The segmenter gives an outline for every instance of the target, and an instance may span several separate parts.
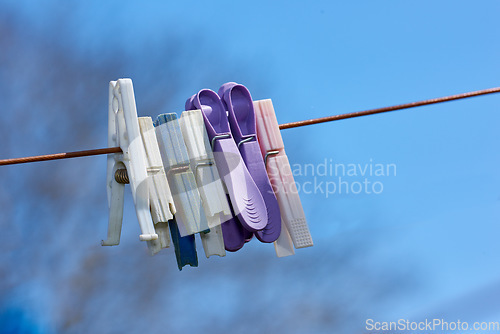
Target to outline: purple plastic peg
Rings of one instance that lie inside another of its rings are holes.
[[[207,132],[212,144],[214,156],[219,173],[225,184],[227,189],[231,204],[239,221],[246,230],[254,232],[261,230],[267,225],[266,205],[258,188],[243,161],[237,146],[232,137],[225,109],[217,94],[211,90],[205,89],[186,101],[186,110],[198,109],[202,110]],[[238,242],[233,243],[236,245],[240,243],[248,237],[242,233],[237,233]],[[228,223],[223,223],[222,225],[225,244],[226,242],[226,237],[224,233],[224,225]]]
[[[245,86],[232,82],[221,85],[218,93],[228,112],[228,118],[232,135],[235,141],[247,168],[250,174],[257,186],[264,200],[266,206],[267,224],[263,230],[255,232],[257,238],[262,242],[270,243],[278,239],[281,231],[281,217],[279,205],[271,185],[266,169],[258,141],[257,140],[255,114],[252,98],[250,93]]]

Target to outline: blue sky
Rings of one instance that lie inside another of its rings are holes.
[[[169,292],[181,314],[168,322],[173,333],[185,329],[210,331],[210,326],[197,325],[184,311],[218,318],[222,328],[244,314],[256,317],[259,306],[275,309],[274,320],[263,317],[262,326],[283,324],[289,333],[318,333],[363,331],[366,317],[386,320],[431,318],[436,315],[473,321],[500,320],[500,308],[486,303],[488,292],[500,283],[499,253],[500,211],[499,96],[493,95],[390,113],[282,131],[289,160],[298,165],[322,163],[325,159],[342,164],[396,164],[397,175],[369,179],[383,183],[382,194],[301,194],[302,201],[315,244],[314,248],[297,250],[295,257],[275,260],[272,248],[254,241],[238,252],[221,259],[200,260],[200,268],[174,273],[176,286]],[[62,49],[79,62],[98,67],[107,58],[126,65],[113,74],[134,79],[139,115],[142,105],[156,106],[156,115],[165,112],[181,112],[186,98],[202,88],[216,89],[227,80],[246,84],[255,99],[272,98],[280,123],[385,106],[499,86],[500,58],[498,15],[500,3],[491,0],[473,4],[468,1],[381,1],[243,2],[226,1],[204,2],[42,1],[4,1],[0,3],[23,28],[24,44],[41,39]],[[33,296],[24,301],[9,296],[12,305],[22,309],[49,331],[57,332],[61,321],[35,305],[54,306],[47,295],[51,292],[36,275],[26,282],[33,290]],[[150,275],[161,275],[154,269],[159,260],[145,259],[144,245],[137,242],[137,223],[131,207],[125,217],[122,247],[131,247]],[[203,288],[207,278],[217,281],[203,297],[214,301],[225,317],[199,301],[184,280]],[[97,244],[105,234],[106,202],[95,209],[102,214],[86,242]],[[51,146],[31,145],[27,155],[67,149],[63,144],[71,139],[49,140]],[[176,87],[174,95],[158,99],[157,80]],[[239,260],[253,265],[256,271],[246,278],[234,272]],[[104,180],[104,159],[90,158],[97,162],[90,167],[98,180]],[[106,121],[106,98],[92,104],[102,103],[102,110],[88,111],[100,123]],[[234,330],[242,333],[265,330],[258,324]],[[100,196],[105,189],[103,181],[99,189],[84,189],[89,196]],[[98,147],[105,147],[106,132],[91,140]],[[315,181],[312,175],[296,176],[298,184]],[[317,176],[317,182],[336,181],[337,175]],[[95,248],[94,252],[112,252],[114,261],[120,261],[116,250]],[[108,81],[117,77],[108,77],[100,84],[105,97]],[[162,317],[160,300],[156,312],[149,317]],[[361,176],[345,178],[350,183],[364,180]],[[79,328],[83,332],[90,327],[84,318]],[[134,267],[119,267],[123,276]],[[170,252],[168,268],[176,271]],[[168,70],[154,65],[169,62]],[[115,310],[109,305],[102,314]],[[31,143],[28,132],[23,140]],[[204,271],[214,265],[215,272]],[[103,320],[102,329],[111,324]],[[252,261],[264,261],[262,267]]]

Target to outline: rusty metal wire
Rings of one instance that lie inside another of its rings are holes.
[[[280,130],[340,120],[394,111],[450,101],[462,99],[495,93],[500,93],[500,87],[493,88],[470,92],[449,96],[408,103],[392,106],[361,111],[312,119],[288,123],[279,125]],[[0,160],[0,166],[35,162],[89,156],[116,153],[120,153],[123,151],[118,147],[97,149],[73,152],[61,153],[37,156],[17,158],[7,159]]]
[[[414,102],[392,106],[361,111],[313,119],[282,124],[279,126],[280,130],[315,124],[334,121],[351,118],[364,116],[410,108],[427,105],[462,99],[483,95],[495,93],[500,93],[500,87],[493,88],[449,96]]]
[[[90,150],[71,152],[52,154],[46,155],[16,158],[0,160],[0,166],[7,165],[36,162],[52,160],[65,159],[88,156],[107,154],[116,153],[120,153],[122,152],[121,148],[117,147],[112,148],[96,149]]]

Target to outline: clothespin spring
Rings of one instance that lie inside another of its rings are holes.
[[[121,169],[117,169],[114,176],[116,182],[123,184],[128,184],[130,183],[127,171],[127,170],[123,168]]]

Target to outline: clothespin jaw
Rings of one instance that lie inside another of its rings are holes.
[[[181,236],[178,228],[179,224],[182,225],[182,222],[178,222],[174,216],[173,220],[169,221],[170,233],[172,237],[172,241],[174,245],[174,249],[177,263],[179,270],[183,270],[181,269],[188,264],[193,267],[198,267],[198,259],[196,249],[195,236],[191,235]]]
[[[288,231],[295,248],[300,248],[313,246],[312,238],[307,223],[298,192],[295,183],[288,158],[285,153],[284,146],[279,127],[271,100],[254,101],[257,125],[257,133],[262,153],[266,164],[268,175],[277,198],[285,227],[275,245],[278,256],[284,256],[293,254],[293,249],[290,249],[289,242]]]
[[[119,245],[123,214],[124,185],[117,182],[115,176],[118,169],[126,168],[141,231],[140,240],[145,241],[157,240],[158,236],[155,231],[151,217],[149,203],[149,194],[146,164],[146,156],[142,139],[140,134],[132,82],[130,79],[121,79],[109,82],[108,146],[113,147],[119,146],[123,153],[116,153],[108,155],[107,168],[107,187],[109,210],[108,239],[101,242],[103,246]]]
[[[200,236],[206,257],[209,258],[210,256],[217,255],[221,257],[227,256],[226,254],[222,231],[222,226],[217,226],[212,228],[207,232],[200,232]]]

